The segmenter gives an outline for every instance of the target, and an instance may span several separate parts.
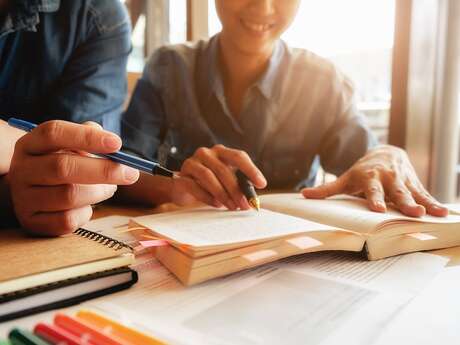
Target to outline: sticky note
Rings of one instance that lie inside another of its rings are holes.
[[[263,260],[277,255],[277,252],[273,250],[261,250],[252,253],[243,255],[242,257],[251,262],[254,262]]]
[[[139,243],[142,247],[147,248],[164,246],[169,245],[169,242],[166,240],[159,239],[157,240],[153,240],[139,241]]]
[[[405,236],[411,237],[422,241],[433,240],[438,238],[430,234],[424,233],[412,233]]]
[[[298,237],[286,240],[288,243],[300,249],[306,249],[316,247],[323,245],[323,243],[311,237],[305,236],[300,236],[302,237]]]

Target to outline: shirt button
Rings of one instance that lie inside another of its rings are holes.
[[[294,173],[297,177],[300,173],[301,172],[297,169],[296,170],[295,168]]]
[[[175,154],[177,153],[177,147],[173,146],[170,148],[170,153],[174,155]]]

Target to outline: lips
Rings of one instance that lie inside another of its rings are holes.
[[[254,32],[254,33],[263,34],[271,30],[275,25],[272,23],[260,23],[242,19],[241,22],[244,27],[248,30]]]

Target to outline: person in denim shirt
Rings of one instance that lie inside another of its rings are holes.
[[[2,210],[14,208],[16,217],[24,227],[42,234],[58,234],[74,230],[90,219],[92,212],[90,205],[112,196],[118,184],[131,183],[138,179],[138,171],[110,162],[72,153],[80,151],[109,153],[117,150],[122,146],[119,136],[101,130],[96,123],[111,131],[119,132],[120,116],[126,96],[126,62],[131,49],[129,20],[123,4],[118,0],[0,0],[0,186]],[[27,134],[9,127],[5,122],[10,117],[16,117],[40,124],[38,128]],[[88,121],[93,121],[93,126],[82,125]],[[11,195],[12,205],[7,205]]]
[[[325,170],[340,176],[336,181],[316,188],[303,189],[304,197],[322,198],[338,193],[365,194],[372,210],[382,212],[386,210],[385,197],[390,198],[402,212],[417,217],[427,212],[440,216],[446,215],[448,211],[429,195],[419,181],[404,151],[388,145],[376,146],[376,142],[357,109],[351,82],[328,61],[305,50],[290,48],[279,38],[292,21],[299,5],[299,0],[216,0],[216,8],[222,23],[222,32],[209,40],[190,45],[167,46],[156,51],[145,68],[144,73],[136,88],[122,123],[122,137],[126,149],[150,159],[157,159],[172,169],[180,170],[180,177],[170,181],[160,178],[142,177],[138,184],[123,191],[126,195],[152,202],[172,201],[183,204],[198,200],[214,206],[225,206],[230,209],[248,209],[249,205],[239,190],[234,171],[239,168],[257,187],[262,188],[268,183],[269,188],[288,189],[312,186],[320,163]]]

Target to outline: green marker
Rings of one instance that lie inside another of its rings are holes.
[[[10,331],[9,336],[9,340],[11,344],[12,345],[48,345],[50,344],[46,342],[32,333],[26,330],[17,328],[15,328]]]

